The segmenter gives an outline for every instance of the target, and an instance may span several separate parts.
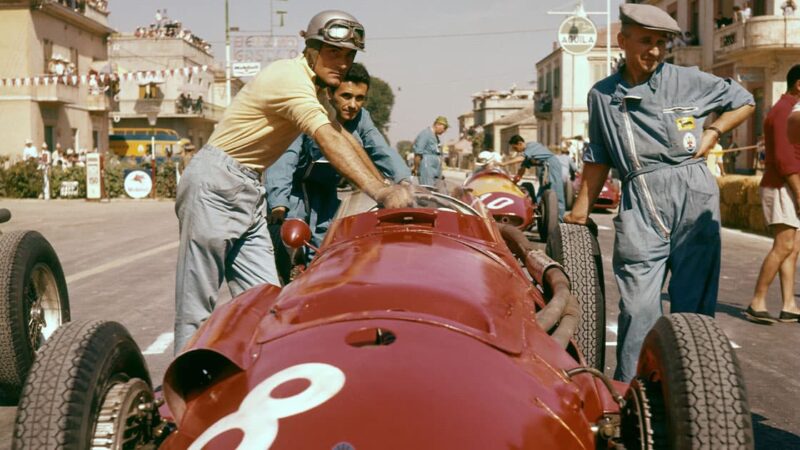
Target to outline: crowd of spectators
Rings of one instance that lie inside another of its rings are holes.
[[[106,13],[108,12],[108,0],[56,0],[61,4],[69,8],[81,13],[85,12],[85,9],[87,5],[99,11]]]
[[[142,26],[135,29],[134,35],[139,38],[175,38],[182,39],[199,49],[211,55],[211,44],[203,39],[195,35],[188,29],[183,27],[181,22],[168,18],[166,14],[166,9],[162,10],[157,10],[155,17],[155,22],[146,27]]]
[[[737,5],[733,6],[732,16],[724,16],[722,12],[719,11],[715,19],[715,24],[717,29],[722,28],[737,23],[745,23],[753,17],[753,12],[749,1],[745,1],[741,6]],[[798,8],[797,0],[784,0],[780,7],[780,13],[786,17],[794,17]],[[780,14],[776,10],[775,15]]]

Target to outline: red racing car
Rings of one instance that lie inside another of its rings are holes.
[[[595,350],[604,349],[602,324],[593,322],[580,333],[579,316],[602,305],[602,295],[585,288],[598,282],[592,255],[584,249],[592,238],[585,227],[561,225],[558,249],[566,267],[580,268],[569,274],[542,252],[534,251],[518,229],[497,224],[479,203],[477,208],[441,194],[421,192],[415,208],[380,210],[368,197],[357,193],[345,199],[314,261],[302,275],[282,289],[266,285],[254,288],[218,308],[167,370],[163,385],[164,406],[154,392],[141,354],[125,328],[113,322],[75,322],[64,325],[41,348],[24,389],[14,431],[14,448],[310,449],[545,449],[646,448],[752,448],[752,430],[743,382],[730,343],[710,318],[678,314],[661,318],[645,342],[636,380],[629,385],[610,381],[602,374],[602,359]],[[310,230],[300,221],[286,221],[281,234],[289,246],[299,247],[309,240]]]
[[[507,172],[499,168],[486,168],[471,175],[463,184],[464,189],[471,195],[478,198],[487,208],[498,223],[511,225],[521,230],[527,230],[533,225],[535,220],[541,240],[546,242],[549,231],[554,229],[558,223],[558,207],[556,193],[547,188],[542,194],[541,201],[535,203],[536,195],[532,183],[526,182],[518,186]]]
[[[610,174],[609,174],[598,197],[593,206],[593,209],[598,209],[611,210],[617,208],[619,205],[621,193],[618,181],[612,178]],[[571,206],[580,189],[582,178],[580,173],[577,173],[572,183],[572,198],[569,202],[569,210]]]

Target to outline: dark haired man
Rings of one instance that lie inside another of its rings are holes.
[[[276,61],[265,68],[237,94],[206,145],[193,158],[181,178],[175,206],[180,228],[176,283],[175,352],[179,352],[214,309],[221,284],[225,279],[234,296],[257,284],[279,284],[264,212],[264,192],[260,173],[275,162],[301,132],[313,136],[332,165],[371,197],[389,208],[406,206],[411,203],[411,194],[406,187],[387,185],[356,140],[335,121],[330,119],[326,88],[338,86],[350,67],[357,51],[364,50],[364,28],[351,14],[332,10],[316,14],[302,33],[306,44],[303,54],[294,59]]]
[[[275,250],[278,272],[284,283],[288,282],[291,266],[279,236],[278,226],[286,218],[300,218],[308,223],[312,231],[311,245],[317,247],[321,244],[339,204],[337,189],[340,177],[322,153],[313,138],[304,133],[294,141],[283,155],[265,172],[265,183],[271,233]],[[410,179],[411,173],[405,162],[395,150],[390,147],[372,120],[370,114],[363,106],[367,98],[370,84],[370,76],[365,67],[355,62],[340,84],[332,93],[332,103],[336,111],[337,121],[359,141],[373,162],[384,176],[398,183]],[[309,247],[306,251],[306,258],[310,261],[316,252]]]
[[[554,153],[538,142],[531,142],[526,144],[525,139],[518,135],[515,135],[510,138],[509,143],[510,148],[513,152],[521,154],[499,165],[503,166],[521,163],[519,170],[513,179],[515,183],[520,181],[527,169],[540,164],[547,167],[548,176],[547,180],[543,179],[544,170],[539,170],[538,175],[540,186],[537,196],[540,196],[546,186],[553,190],[556,194],[558,201],[559,218],[563,218],[565,211],[565,205],[564,188],[562,178],[563,169],[561,163]]]
[[[797,260],[800,252],[800,219],[798,219],[798,205],[800,205],[800,145],[790,143],[787,134],[788,117],[800,98],[800,65],[795,65],[787,72],[787,90],[769,112],[764,120],[765,148],[765,169],[760,186],[761,202],[766,222],[774,236],[773,245],[763,262],[759,274],[751,303],[745,312],[746,317],[751,321],[763,324],[772,324],[776,319],[768,313],[766,306],[766,297],[769,286],[777,274],[780,278],[783,307],[777,319],[784,322],[797,322],[800,317],[800,311],[794,299],[794,283]]]
[[[720,232],[719,192],[715,178],[704,163],[704,158],[724,133],[739,125],[754,111],[754,98],[738,84],[691,68],[664,63],[667,42],[681,31],[676,21],[664,11],[652,5],[624,4],[620,6],[621,31],[618,35],[619,46],[625,53],[625,62],[618,72],[594,85],[588,96],[590,145],[585,154],[581,188],[570,213],[565,216],[565,222],[583,224],[587,222],[590,207],[601,191],[610,168],[617,168],[622,178],[622,198],[618,216],[614,219],[615,233],[613,267],[620,294],[616,379],[627,382],[635,376],[639,354],[644,338],[661,314],[661,292],[668,270],[671,274],[669,285],[671,312],[690,312],[714,316],[718,290],[721,251]],[[714,123],[703,126],[710,112],[721,113]]]

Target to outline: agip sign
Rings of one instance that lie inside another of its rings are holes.
[[[579,16],[571,16],[564,20],[559,27],[558,32],[558,41],[561,47],[568,53],[575,55],[580,55],[588,53],[596,44],[597,40],[597,30],[594,24],[588,18]]]

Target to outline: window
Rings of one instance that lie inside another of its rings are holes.
[[[53,42],[47,39],[43,39],[43,49],[44,67],[43,74],[48,72],[49,65],[53,55]]]
[[[73,74],[79,74],[80,72],[79,63],[79,59],[78,50],[75,48],[70,48],[70,61],[73,65]]]
[[[606,77],[605,61],[593,61],[590,63],[591,77],[591,84],[592,86],[598,82]]]
[[[545,89],[547,93],[551,95],[553,94],[552,85],[552,72],[548,71],[546,75],[546,80]]]
[[[155,99],[163,97],[159,88],[158,85],[150,83],[152,84],[139,85],[139,94],[138,99]]]
[[[553,81],[553,97],[555,98],[559,98],[560,96],[560,80],[561,76],[560,71],[560,67],[556,67],[554,70]]]

